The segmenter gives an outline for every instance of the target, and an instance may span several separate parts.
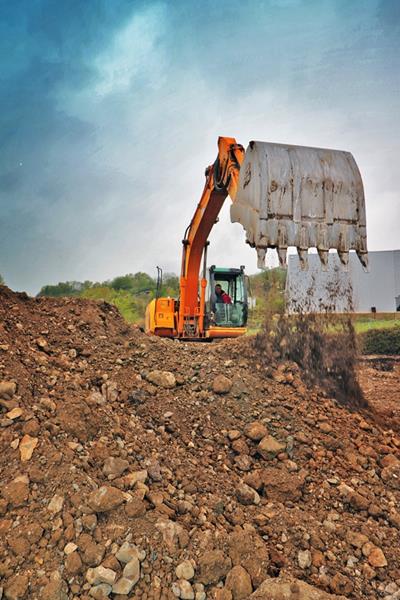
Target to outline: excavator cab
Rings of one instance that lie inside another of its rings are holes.
[[[219,268],[214,265],[209,268],[208,279],[208,299],[206,303],[206,316],[205,321],[207,333],[207,337],[234,337],[244,334],[246,325],[248,313],[247,288],[247,282],[243,265],[239,268]],[[223,302],[214,290],[219,285],[229,298],[230,302]]]

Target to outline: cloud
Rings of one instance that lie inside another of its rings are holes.
[[[180,241],[204,186],[204,168],[214,160],[218,135],[236,136],[245,146],[251,138],[352,150],[360,166],[366,185],[370,248],[399,246],[399,206],[396,179],[400,126],[396,119],[400,69],[396,3],[367,0],[362,11],[342,0],[231,2],[131,2],[95,0],[89,3],[67,2],[22,2],[9,4],[0,33],[0,53],[10,57],[3,70],[0,98],[1,132],[4,141],[0,171],[0,272],[13,287],[35,292],[45,283],[68,279],[104,279],[127,271],[145,270],[151,273],[155,264],[163,264],[166,270],[179,271]],[[245,246],[241,226],[229,224],[229,200],[211,237],[210,261],[221,264],[246,264],[251,272],[256,270],[256,253]]]

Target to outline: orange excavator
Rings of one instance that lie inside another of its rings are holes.
[[[308,248],[317,248],[323,269],[327,269],[329,249],[336,249],[344,269],[348,266],[349,250],[355,250],[363,266],[368,266],[364,191],[360,173],[352,154],[344,151],[251,141],[246,151],[234,138],[220,137],[218,141],[218,156],[214,163],[206,169],[206,183],[201,197],[183,240],[179,299],[159,297],[159,285],[156,297],[146,306],[145,331],[159,336],[189,340],[205,340],[243,335],[246,331],[247,311],[247,288],[244,268],[219,268],[212,266],[207,272],[207,255],[208,237],[227,196],[232,199],[231,221],[241,223],[246,232],[246,242],[257,250],[259,268],[264,268],[267,248],[277,248],[280,265],[285,265],[287,248],[292,245],[297,248],[301,268],[307,269]],[[222,301],[217,287],[225,290],[228,301]]]

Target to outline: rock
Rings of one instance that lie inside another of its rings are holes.
[[[182,579],[177,582],[177,586],[179,593],[179,597],[183,600],[194,600],[195,596],[195,594],[191,585],[190,582],[184,579]]]
[[[348,531],[346,535],[346,540],[353,546],[357,548],[362,548],[364,544],[368,542],[368,537],[361,533],[360,532]]]
[[[264,438],[268,436],[268,431],[264,424],[258,421],[256,421],[249,424],[245,427],[244,432],[247,437],[253,441],[258,442]]]
[[[112,590],[112,586],[104,583],[93,587],[89,590],[89,595],[96,600],[107,600]]]
[[[20,535],[11,536],[8,541],[8,545],[12,550],[15,555],[19,557],[26,557],[30,554],[31,547],[28,541],[24,536]]]
[[[43,528],[38,524],[40,523],[30,523],[26,528],[24,532],[28,540],[31,544],[37,544],[41,538],[43,534]]]
[[[129,467],[129,463],[127,460],[116,457],[108,457],[104,463],[103,467],[103,471],[104,475],[109,476],[117,477],[121,475]]]
[[[348,600],[343,596],[339,596],[328,593],[297,579],[291,579],[284,577],[266,579],[249,598],[249,600],[337,600]]]
[[[105,583],[111,586],[114,584],[117,574],[114,570],[106,568],[101,565],[95,568],[89,568],[86,573],[86,580],[93,586],[103,583]]]
[[[56,514],[62,510],[64,503],[64,497],[61,496],[57,494],[56,493],[50,501],[47,508],[50,513]]]
[[[377,574],[375,570],[367,563],[364,563],[362,567],[362,572],[365,579],[370,580],[374,579],[375,578]]]
[[[392,509],[387,518],[392,526],[400,530],[400,513],[393,509]]]
[[[37,345],[39,349],[44,351],[47,350],[48,346],[48,343],[46,339],[42,337],[40,337],[35,340]]]
[[[26,462],[30,460],[32,456],[33,452],[36,447],[38,443],[38,438],[32,437],[28,434],[25,434],[20,442],[19,446],[20,456],[22,462]]]
[[[244,439],[240,438],[232,442],[231,446],[235,453],[240,454],[245,454],[245,455],[249,454],[249,449],[248,445]]]
[[[92,540],[86,544],[84,549],[82,558],[85,564],[91,567],[96,567],[100,564],[103,559],[105,551],[104,546]]]
[[[185,560],[178,565],[175,570],[176,576],[180,579],[188,580],[189,581],[193,579],[194,575],[194,569],[192,564],[189,560]]]
[[[65,562],[65,568],[66,572],[70,575],[78,575],[81,571],[83,566],[82,561],[78,552],[75,551],[67,555]]]
[[[16,507],[24,504],[28,500],[29,494],[29,484],[27,478],[17,478],[12,481],[4,486],[1,490],[3,496],[11,505]]]
[[[205,593],[203,584],[197,583],[195,585],[194,583],[195,595],[195,600],[206,600],[206,593]],[[204,589],[199,589],[201,587]]]
[[[396,462],[398,463],[392,464],[382,469],[381,474],[381,478],[389,488],[396,490],[400,490],[400,461]]]
[[[40,596],[40,600],[69,600],[66,583],[63,581],[59,572],[55,571],[51,575],[49,583],[45,586],[41,592]]]
[[[14,420],[18,418],[23,414],[23,410],[21,408],[17,407],[15,407],[8,412],[6,413],[6,417],[11,420]]]
[[[225,583],[225,587],[232,592],[233,600],[243,600],[247,598],[253,591],[251,579],[248,573],[241,565],[237,565],[232,568],[227,575]]]
[[[225,556],[221,550],[212,550],[202,555],[199,560],[198,567],[198,572],[196,578],[198,581],[206,585],[216,584],[227,575],[231,567],[232,563],[230,558]]]
[[[244,478],[244,482],[248,485],[254,489],[258,491],[262,490],[263,486],[262,476],[263,472],[263,471],[259,470],[255,470],[250,473],[247,474]]]
[[[145,515],[146,511],[146,506],[143,500],[139,498],[134,498],[128,501],[125,506],[125,512],[128,517],[133,518],[137,518]]]
[[[391,466],[395,466],[399,464],[399,460],[395,455],[390,453],[386,455],[381,459],[380,463],[383,468]]]
[[[17,388],[17,386],[15,382],[5,381],[1,381],[0,384],[0,399],[9,400],[11,399],[16,392]]]
[[[295,473],[289,473],[285,470],[271,467],[263,470],[261,476],[265,494],[270,501],[286,502],[287,501],[298,501],[301,497],[304,484],[304,478]]]
[[[356,491],[352,488],[346,484],[343,483],[338,486],[338,489],[341,495],[351,506],[357,510],[367,510],[370,504],[369,500]]]
[[[145,483],[148,477],[148,473],[147,470],[138,470],[140,471],[135,471],[125,475],[124,480],[124,484],[128,487],[134,487],[137,482]]]
[[[244,483],[240,483],[236,490],[236,495],[239,502],[244,505],[248,505],[253,504],[258,505],[260,502],[260,497],[256,490]]]
[[[96,515],[94,514],[89,514],[87,515],[83,515],[82,518],[82,524],[85,529],[89,531],[94,531],[97,525],[98,520]]]
[[[269,558],[267,546],[259,535],[253,530],[247,530],[237,527],[233,533],[229,536],[229,554],[234,566],[240,565],[247,571],[251,578],[253,588],[257,588],[265,578],[269,565]]]
[[[140,564],[138,558],[132,558],[125,566],[123,570],[123,577],[124,577],[132,581],[133,585],[135,585],[138,581],[140,577]]]
[[[383,552],[380,548],[376,547],[371,550],[371,551],[368,556],[368,561],[371,566],[375,568],[381,568],[387,566],[387,561],[385,556]]]
[[[112,592],[113,594],[117,594],[126,595],[130,593],[135,584],[134,581],[125,577],[121,577],[112,587]]]
[[[138,559],[140,561],[144,560],[145,556],[146,555],[144,551],[140,551],[136,546],[125,541],[115,555],[119,562],[124,563],[124,564],[128,563],[134,559]]]
[[[71,542],[68,542],[64,548],[64,553],[67,555],[69,555],[75,551],[78,547],[75,543]]]
[[[4,590],[4,595],[7,600],[21,600],[26,597],[28,589],[29,580],[27,575],[22,574],[18,574],[11,577],[6,583]]]
[[[162,518],[157,521],[155,526],[162,534],[163,540],[168,550],[171,554],[175,554],[180,548],[186,547],[189,541],[188,534],[180,524],[169,519]]]
[[[176,384],[176,379],[173,373],[168,371],[157,370],[153,370],[148,373],[146,377],[147,381],[153,384],[167,389],[170,388],[174,388]]]
[[[257,447],[258,453],[266,460],[270,460],[274,458],[286,449],[286,444],[278,441],[277,439],[270,435],[266,435],[266,436],[262,438]]]
[[[241,454],[240,455],[235,457],[234,460],[235,464],[239,470],[243,471],[245,472],[250,470],[252,466],[252,461],[249,455]]]
[[[340,573],[336,573],[334,577],[330,580],[330,589],[336,594],[345,594],[347,595],[352,593],[354,586],[352,582],[349,578],[344,575]]]
[[[232,387],[232,382],[229,378],[224,375],[218,375],[214,378],[213,385],[213,390],[216,394],[220,394],[220,395],[229,393]]]
[[[116,487],[104,485],[94,491],[89,495],[88,502],[89,506],[96,512],[100,513],[110,511],[119,507],[125,500],[125,496],[123,492]]]
[[[211,596],[213,600],[232,600],[232,592],[225,587],[219,587],[221,588],[216,587],[211,590],[212,591],[212,595]]]
[[[300,550],[299,552],[298,550],[297,560],[298,564],[301,569],[305,569],[311,566],[312,562],[312,556],[310,551],[308,550]]]
[[[109,402],[114,402],[117,400],[118,396],[118,387],[116,383],[116,382],[108,380],[101,387],[101,392],[104,398]]]
[[[318,426],[320,431],[327,434],[332,432],[333,430],[333,428],[331,424],[325,421],[322,421]]]
[[[161,467],[158,461],[154,460],[148,460],[146,461],[147,471],[148,475],[152,481],[158,482],[162,481]]]

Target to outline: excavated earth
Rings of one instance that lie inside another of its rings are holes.
[[[77,299],[33,299],[0,286],[0,596],[8,600],[131,599],[240,600],[244,599],[305,600],[400,598],[400,438],[399,429],[400,367],[393,360],[387,368],[378,361],[360,363],[360,381],[371,409],[352,411],[338,403],[319,387],[306,387],[304,375],[295,363],[272,361],[267,366],[252,338],[209,344],[189,344],[149,337],[125,323],[114,306]]]

